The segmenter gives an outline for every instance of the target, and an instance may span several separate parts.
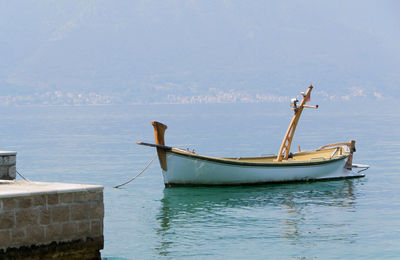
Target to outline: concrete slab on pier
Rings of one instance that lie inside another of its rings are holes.
[[[103,186],[99,185],[79,184],[74,184],[51,182],[39,182],[17,181],[5,181],[0,183],[0,198],[12,197],[32,195],[36,195],[54,193],[63,193],[96,190],[102,190]]]

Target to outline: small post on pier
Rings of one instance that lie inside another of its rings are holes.
[[[16,155],[17,153],[13,151],[0,151],[0,180],[15,180],[16,178]]]

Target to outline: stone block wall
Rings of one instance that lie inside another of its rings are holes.
[[[97,252],[103,248],[103,222],[104,214],[103,193],[103,189],[92,189],[88,190],[82,190],[52,193],[34,194],[28,194],[21,196],[0,197],[0,253],[6,253],[13,249],[35,247],[49,245],[53,243],[60,244],[72,242],[77,243],[84,243],[90,239],[91,245],[95,244]]]

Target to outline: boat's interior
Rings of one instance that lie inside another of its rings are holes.
[[[330,149],[326,149],[314,151],[303,151],[290,154],[288,160],[281,161],[284,163],[285,162],[314,161],[327,160],[339,157],[348,154],[348,153],[343,152],[343,149],[337,148],[328,148]],[[231,159],[240,161],[253,162],[257,162],[262,163],[273,162],[275,161],[277,156],[276,155],[266,157],[244,158],[228,158]]]
[[[302,151],[291,154],[288,159],[279,163],[287,163],[310,162],[315,162],[328,160],[335,159],[345,156],[349,155],[350,153],[348,146],[344,145],[343,146],[329,147],[323,147],[317,150],[311,151]],[[196,156],[205,157],[207,158],[228,161],[246,162],[253,163],[276,163],[277,156],[275,155],[256,157],[248,157],[226,158],[211,157],[205,156],[201,156],[187,150],[173,148],[172,151],[179,153],[190,154]]]

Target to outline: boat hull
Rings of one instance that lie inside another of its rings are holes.
[[[229,162],[216,160],[212,160],[198,156],[193,156],[167,151],[166,158],[167,170],[162,170],[165,186],[183,186],[187,185],[194,186],[223,185],[244,185],[304,181],[325,180],[330,179],[363,177],[363,174],[358,174],[344,168],[348,157],[315,163],[290,163],[252,164]]]

